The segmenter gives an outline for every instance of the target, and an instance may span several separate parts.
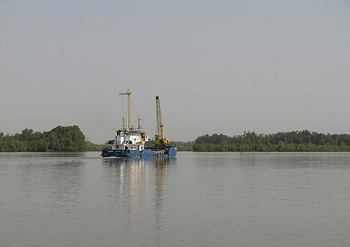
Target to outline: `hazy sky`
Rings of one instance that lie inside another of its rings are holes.
[[[12,134],[19,133],[26,128],[41,132],[50,130],[57,126],[78,125],[89,140],[96,143],[103,143],[114,136],[114,132],[121,126],[121,98],[118,94],[129,89],[133,92],[132,103],[133,117],[135,124],[138,115],[142,115],[144,128],[154,137],[156,128],[155,96],[160,95],[163,119],[166,137],[176,141],[190,141],[203,134],[223,133],[230,136],[249,131],[267,134],[282,131],[307,130],[325,133],[350,133],[350,2],[345,0],[290,0],[192,1],[67,1],[8,1],[0,1],[0,132]]]

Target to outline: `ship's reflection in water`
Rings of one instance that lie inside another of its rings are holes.
[[[169,184],[168,180],[175,169],[176,165],[176,159],[157,157],[158,158],[144,159],[121,158],[104,160],[103,163],[107,169],[109,180],[110,195],[114,204],[109,207],[113,210],[120,210],[120,215],[125,224],[126,228],[129,233],[136,233],[141,226],[146,227],[152,225],[156,227],[149,227],[150,231],[155,231],[152,236],[157,236],[161,227],[162,217],[162,209],[164,201],[164,196]],[[148,214],[153,211],[153,215]]]

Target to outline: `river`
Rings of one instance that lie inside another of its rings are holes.
[[[96,151],[85,153],[0,153],[0,246],[19,247],[34,247],[68,246],[72,247],[143,246],[245,246],[249,247],[296,246],[318,247],[323,246],[350,246],[350,153],[208,153],[178,152],[177,158],[173,160],[161,158],[147,160],[137,159],[123,159],[103,160]]]

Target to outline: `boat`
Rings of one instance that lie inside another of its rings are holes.
[[[177,151],[177,147],[172,145],[170,139],[164,138],[163,125],[161,115],[160,98],[157,94],[156,99],[156,107],[157,129],[157,133],[155,136],[154,144],[149,147],[145,148],[145,143],[149,141],[149,137],[140,124],[141,119],[142,118],[138,117],[138,127],[134,128],[131,124],[131,91],[128,90],[124,93],[118,94],[127,96],[127,127],[125,124],[125,119],[126,118],[122,117],[123,127],[116,131],[115,139],[109,140],[106,144],[107,148],[103,149],[101,155],[104,158],[139,158],[160,157],[164,157],[175,158]]]

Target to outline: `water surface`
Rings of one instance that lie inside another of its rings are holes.
[[[350,153],[203,153],[179,152],[176,160],[158,158],[153,160],[131,159],[102,160],[96,152],[86,153],[0,153],[0,246],[131,246],[318,246],[350,246]]]

